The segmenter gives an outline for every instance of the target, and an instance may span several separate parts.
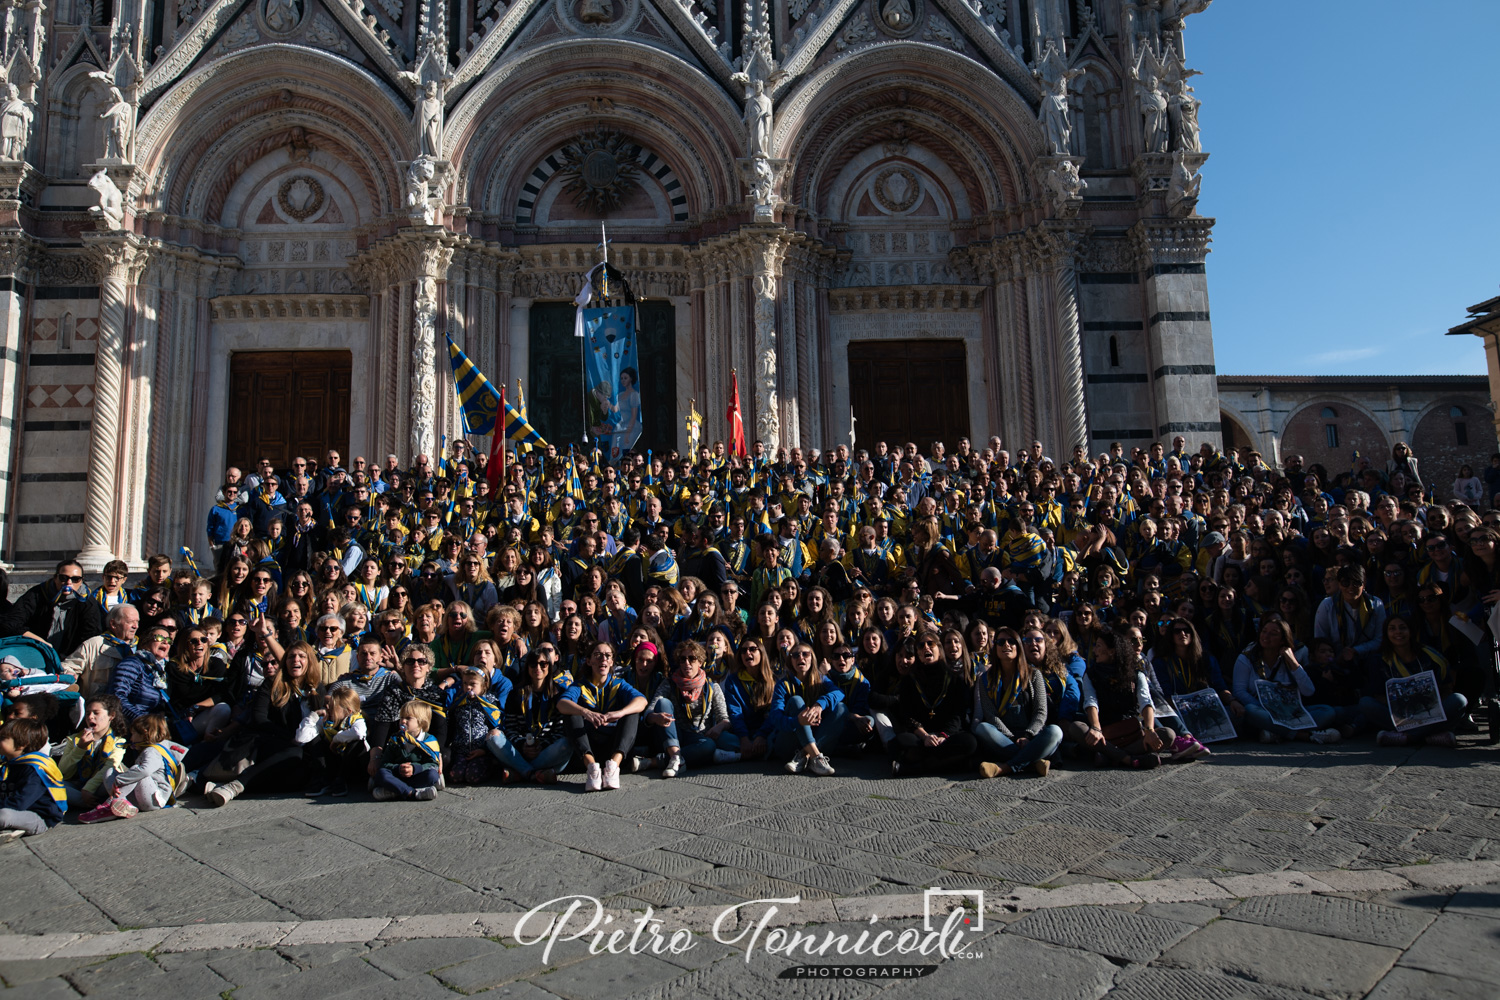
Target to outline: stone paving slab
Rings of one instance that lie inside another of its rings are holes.
[[[1225,918],[1404,949],[1409,947],[1433,920],[1432,916],[1407,909],[1394,908],[1343,897],[1323,895],[1281,895],[1247,900],[1226,912]]]
[[[1398,949],[1229,920],[1216,921],[1174,946],[1162,956],[1162,964],[1182,968],[1200,969],[1309,992],[1321,997],[1361,996],[1377,983],[1402,954]]]
[[[1196,929],[1192,925],[1110,908],[1091,906],[1076,906],[1038,911],[1008,926],[1008,932],[1132,962],[1147,963]]]

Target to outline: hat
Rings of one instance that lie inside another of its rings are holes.
[[[1224,535],[1218,531],[1214,531],[1207,534],[1203,540],[1203,546],[1208,547],[1226,544],[1226,539]]]
[[[18,658],[14,656],[8,655],[0,659],[0,666],[8,665],[13,666],[19,670],[25,670],[24,666]]]

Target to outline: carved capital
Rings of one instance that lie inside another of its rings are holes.
[[[1130,236],[1142,261],[1151,265],[1166,264],[1203,263],[1209,250],[1212,228],[1216,220],[1212,218],[1191,217],[1179,219],[1158,219],[1142,220],[1130,229]]]
[[[94,269],[100,282],[122,282],[128,284],[137,278],[150,261],[151,252],[134,234],[104,233],[87,233],[83,235],[86,257]]]

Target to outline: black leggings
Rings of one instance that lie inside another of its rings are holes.
[[[887,746],[891,757],[901,764],[903,773],[943,772],[963,769],[978,749],[977,739],[970,733],[962,732],[949,735],[939,746],[927,747],[920,737],[913,733],[897,733]]]
[[[636,741],[640,715],[631,713],[612,726],[596,727],[587,724],[582,716],[568,716],[568,727],[575,741],[576,750],[580,756],[589,755],[599,762],[617,752],[624,757],[629,757]]]
[[[243,785],[246,794],[255,794],[299,792],[305,788],[308,772],[304,759],[303,746],[292,746],[259,759],[236,778]]]

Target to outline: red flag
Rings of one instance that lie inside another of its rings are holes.
[[[491,497],[498,497],[503,483],[505,458],[505,390],[503,384],[500,388],[500,404],[493,432],[491,448],[486,468],[486,477],[490,485]]]
[[[747,457],[748,453],[746,443],[737,382],[737,373],[732,370],[732,392],[727,413],[727,419],[730,430],[729,454],[741,457]]]

